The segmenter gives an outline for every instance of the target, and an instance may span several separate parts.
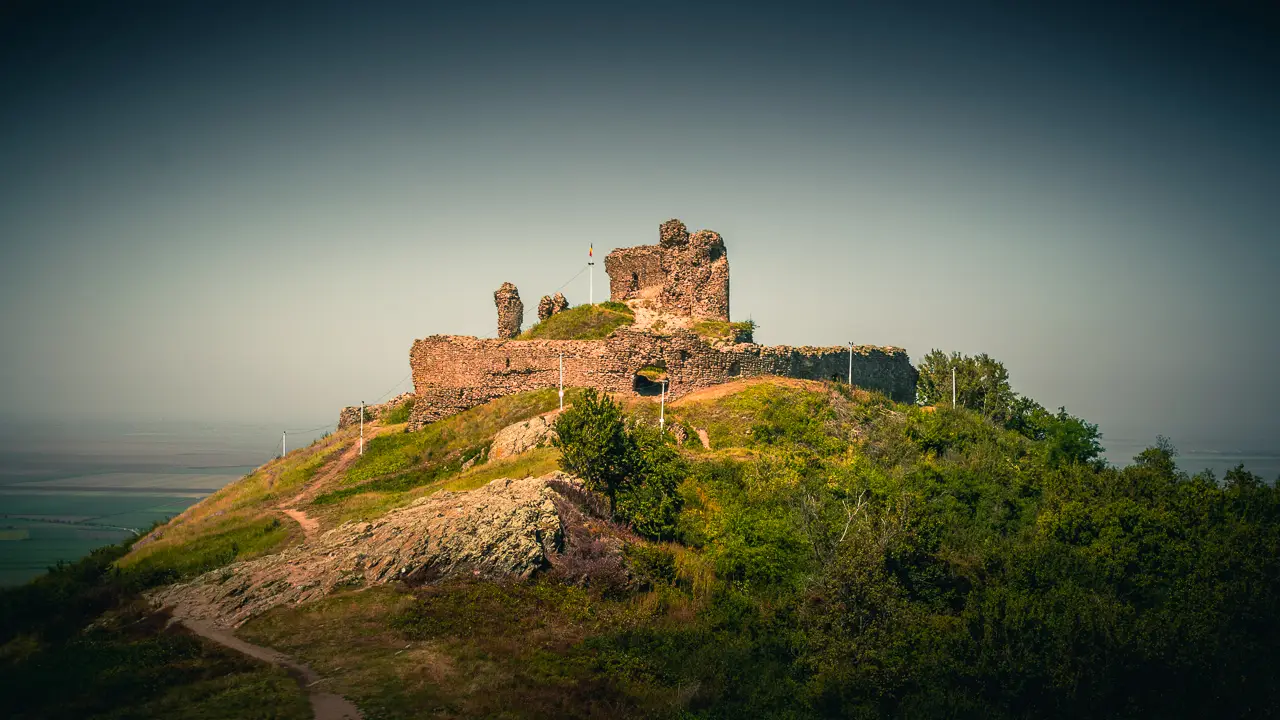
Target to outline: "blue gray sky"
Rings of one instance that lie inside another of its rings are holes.
[[[494,335],[492,292],[505,279],[518,284],[531,321],[538,297],[556,290],[585,264],[585,251],[655,242],[659,222],[672,217],[723,233],[729,250],[733,315],[759,322],[758,340],[771,344],[867,343],[904,346],[915,360],[933,348],[988,353],[1006,362],[1017,390],[1100,424],[1107,437],[1278,449],[1280,230],[1280,28],[1259,4],[877,3],[751,5],[740,3],[456,4],[25,2],[4,4],[0,19],[0,417],[209,420],[293,424],[332,422],[340,405],[375,399],[406,375],[411,340],[435,333]],[[574,305],[588,299],[585,274],[563,288]],[[597,265],[596,295],[603,298],[608,281]]]

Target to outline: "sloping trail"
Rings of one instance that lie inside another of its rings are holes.
[[[252,658],[285,668],[308,695],[315,720],[363,720],[363,715],[355,705],[339,694],[324,691],[316,686],[325,679],[308,666],[274,650],[247,642],[227,632],[193,620],[181,620],[184,626],[197,635]]]
[[[669,403],[669,407],[677,407],[726,397],[742,391],[754,385],[765,384],[777,385],[815,391],[825,391],[825,386],[819,381],[790,378],[778,376],[760,376],[719,384],[689,393]]]
[[[360,439],[355,439],[347,449],[334,461],[329,464],[295,496],[279,504],[277,508],[300,525],[306,541],[312,540],[320,531],[319,521],[310,517],[302,510],[297,507],[307,502],[319,494],[320,490],[341,479],[345,472],[360,456]],[[365,425],[365,445],[387,429],[379,425]]]

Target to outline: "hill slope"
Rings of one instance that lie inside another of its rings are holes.
[[[364,455],[352,457],[353,437],[342,432],[265,466],[162,528],[119,564],[142,587],[207,573],[195,586],[218,587],[242,637],[303,661],[371,717],[690,717],[1240,715],[1278,708],[1276,601],[1280,601],[1280,491],[1241,470],[1222,482],[1178,472],[1169,447],[1150,448],[1125,470],[1101,466],[1050,417],[1046,426],[1014,431],[966,410],[925,410],[837,384],[757,378],[690,395],[666,407],[666,427],[683,438],[677,522],[656,542],[608,520],[599,500],[572,486],[551,491],[566,553],[546,552],[514,572],[498,572],[485,554],[465,557],[450,549],[507,514],[497,509],[511,478],[547,476],[557,467],[558,449],[543,446],[491,461],[492,440],[504,428],[554,409],[554,390],[508,397],[413,432],[378,425]],[[408,573],[408,583],[370,582],[384,559],[418,552],[445,554],[450,573]],[[623,407],[634,422],[656,424],[658,403],[633,397]],[[314,585],[289,582],[289,569],[327,564]],[[320,525],[311,539],[281,509],[298,510]],[[258,603],[273,583],[284,602]],[[539,518],[537,502],[518,512]],[[177,586],[155,596],[178,600]]]

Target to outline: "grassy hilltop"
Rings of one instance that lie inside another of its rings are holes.
[[[524,581],[452,580],[420,586],[390,584],[336,593],[315,602],[270,610],[239,628],[236,635],[306,662],[369,717],[789,717],[1266,716],[1280,711],[1280,490],[1241,469],[1222,479],[1179,472],[1172,448],[1159,443],[1122,471],[1099,462],[1096,427],[1014,396],[976,395],[957,409],[908,406],[839,383],[764,378],[711,388],[667,405],[666,427],[686,440],[676,447],[637,429],[638,447],[660,459],[638,471],[672,478],[655,484],[663,512],[635,491],[620,495],[618,520],[630,523],[625,582],[600,569],[573,581],[543,573]],[[441,491],[465,492],[497,478],[543,475],[561,466],[562,449],[545,446],[496,461],[487,456],[500,429],[556,408],[554,390],[505,397],[409,433],[396,424],[366,426],[375,436],[358,456],[352,431],[341,431],[266,465],[195,506],[131,550],[107,551],[3,596],[0,658],[14,717],[126,717],[129,704],[172,717],[307,717],[305,697],[280,671],[245,660],[165,625],[138,598],[142,590],[289,547],[350,520],[371,520]],[[657,402],[628,398],[619,408],[629,424],[655,425]],[[35,691],[62,677],[76,678],[56,694]],[[308,531],[284,511],[299,511],[318,526]],[[925,363],[922,383],[942,376]]]

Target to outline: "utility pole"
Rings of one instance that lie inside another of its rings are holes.
[[[363,455],[364,442],[363,425],[365,413],[365,403],[362,399],[361,403],[360,418],[360,439],[359,454]]]
[[[660,432],[665,432],[665,395],[667,383],[666,378],[661,381],[662,385],[662,394],[660,404]]]
[[[563,410],[564,391],[563,384],[564,376],[563,353],[561,351],[559,358],[559,387],[558,391],[559,401],[559,407],[562,412]]]
[[[849,362],[848,383],[852,388],[853,351],[854,344],[851,340],[849,343]]]
[[[287,452],[287,431],[282,431],[282,446],[281,457],[283,458]]]
[[[953,365],[952,370],[952,400],[953,410],[956,406],[956,370]]]

